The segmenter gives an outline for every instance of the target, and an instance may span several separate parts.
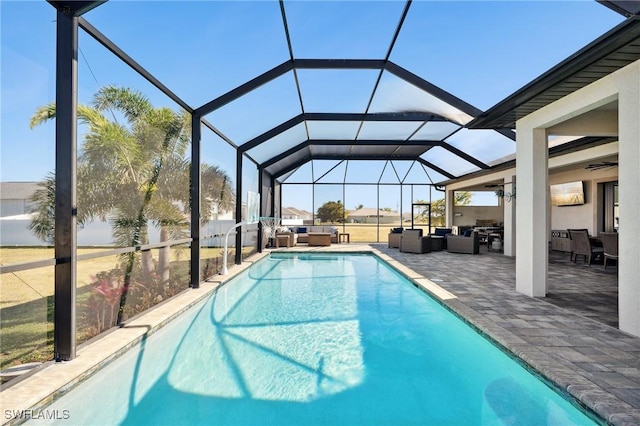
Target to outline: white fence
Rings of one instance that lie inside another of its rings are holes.
[[[28,215],[18,215],[0,218],[0,246],[45,246],[49,244],[38,239],[29,228],[30,220]],[[112,228],[110,222],[95,221],[78,227],[77,240],[78,246],[113,246]],[[224,247],[224,234],[235,224],[235,220],[218,220],[209,222],[201,228],[201,245],[208,247]],[[243,234],[243,246],[254,245],[257,237],[257,225],[242,226]],[[149,223],[149,243],[160,243],[160,230]],[[228,247],[235,247],[235,237],[229,236]]]

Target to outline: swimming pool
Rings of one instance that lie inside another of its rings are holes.
[[[375,256],[360,254],[303,254],[273,253],[225,285],[209,297],[47,407],[50,412],[66,411],[70,417],[60,424],[198,424],[339,425],[408,424],[454,425],[503,424],[594,424],[594,421]]]

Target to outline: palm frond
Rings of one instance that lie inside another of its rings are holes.
[[[56,106],[53,102],[40,107],[39,107],[31,118],[29,124],[30,129],[34,129],[35,127],[44,123],[45,122],[55,118],[56,114]]]
[[[152,106],[146,97],[140,92],[128,88],[112,86],[101,87],[95,96],[92,103],[96,109],[101,110],[115,109],[123,113],[129,122],[135,122],[152,110]]]
[[[33,216],[28,228],[41,240],[48,243],[53,243],[54,239],[55,229],[55,174],[49,173],[43,182],[38,183],[39,188],[33,195],[30,200],[32,204],[28,211]]]

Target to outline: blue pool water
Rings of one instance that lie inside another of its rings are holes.
[[[194,424],[225,425],[577,425],[594,424],[592,420],[375,256],[358,254],[342,255],[271,254],[209,297],[55,402],[49,409],[67,410],[70,418],[61,424],[187,425]]]

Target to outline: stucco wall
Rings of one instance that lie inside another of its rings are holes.
[[[577,181],[582,181],[585,195],[585,204],[576,206],[550,206],[550,229],[557,229],[584,228],[589,229],[590,234],[597,234],[599,230],[598,188],[598,184],[617,180],[618,167],[607,169],[590,171],[583,168],[579,168],[566,172],[551,174],[549,177],[549,185]]]
[[[504,223],[504,210],[502,206],[455,206],[454,209],[453,226],[476,226],[476,219],[487,220],[492,220],[499,224]],[[462,216],[457,216],[458,213]]]

